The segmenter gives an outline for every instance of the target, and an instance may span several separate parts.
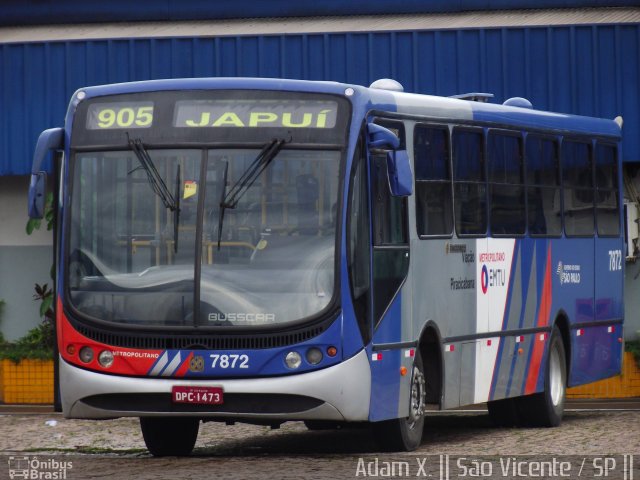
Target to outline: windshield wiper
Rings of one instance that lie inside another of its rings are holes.
[[[148,182],[152,189],[161,200],[166,208],[167,208],[174,212],[178,207],[175,199],[163,179],[142,143],[141,139],[128,139],[128,143],[131,149],[135,154],[146,173]]]
[[[218,237],[217,242],[219,251],[220,249],[221,238],[224,215],[226,208],[235,209],[239,201],[242,197],[251,187],[280,151],[286,142],[285,139],[274,138],[271,142],[267,143],[255,159],[231,188],[228,193],[225,193],[228,164],[225,167],[224,181],[222,192],[222,199],[220,203],[220,207],[218,227]]]
[[[177,253],[178,243],[178,225],[180,209],[179,206],[179,187],[180,167],[178,167],[175,196],[171,193],[142,142],[140,138],[131,139],[127,132],[128,145],[135,154],[146,174],[148,182],[154,192],[161,200],[164,206],[174,213],[174,252]],[[133,169],[130,173],[138,169]]]

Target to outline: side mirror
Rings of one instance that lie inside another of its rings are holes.
[[[43,171],[39,171],[39,172],[31,174],[31,177],[28,195],[28,214],[31,219],[42,219],[44,215],[46,192],[47,174]]]
[[[410,196],[413,192],[413,178],[411,169],[409,156],[406,150],[398,150],[400,147],[400,138],[390,130],[374,123],[368,123],[367,128],[369,139],[368,145],[369,149],[378,150],[386,150],[387,169],[390,191],[392,195],[401,197]]]
[[[62,150],[64,146],[64,130],[61,128],[54,128],[43,131],[40,135],[37,142],[32,165],[32,170],[28,198],[28,213],[30,218],[35,219],[42,219],[44,215],[44,210],[46,194],[46,172],[41,170],[44,161],[49,152],[57,150]]]
[[[400,150],[396,151],[391,151],[387,153],[387,167],[390,191],[392,195],[402,197],[410,196],[413,192],[413,179],[410,164],[410,160],[406,150]]]
[[[400,146],[400,140],[391,130],[373,123],[369,123],[367,127],[369,139],[369,148],[378,149],[397,150]]]

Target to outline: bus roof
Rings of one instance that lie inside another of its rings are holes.
[[[263,89],[336,94],[345,95],[346,89],[352,88],[354,92],[352,99],[355,105],[366,111],[387,112],[400,115],[420,117],[448,122],[479,123],[500,128],[511,128],[539,130],[551,133],[572,133],[581,135],[613,137],[618,140],[621,136],[621,130],[618,124],[613,120],[560,113],[497,104],[477,102],[453,98],[393,91],[335,82],[264,78],[191,78],[181,79],[151,80],[89,87],[80,89],[89,98],[106,95],[168,90],[244,89],[252,90]]]
[[[480,123],[501,128],[518,128],[548,131],[550,133],[565,133],[569,132],[582,135],[614,137],[618,140],[621,136],[621,130],[618,124],[613,120],[545,111],[519,107],[427,95],[421,95],[399,92],[391,92],[395,99],[398,113],[406,115],[426,115],[430,118],[466,122]]]

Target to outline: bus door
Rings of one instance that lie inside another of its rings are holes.
[[[408,398],[410,375],[402,376],[398,373],[403,365],[410,373],[416,348],[402,348],[403,334],[411,330],[411,295],[409,284],[405,282],[409,267],[409,250],[406,196],[394,196],[390,189],[389,170],[386,152],[369,147],[369,158],[370,206],[372,226],[371,269],[371,315],[373,331],[373,343],[370,358],[372,370],[372,386],[370,410],[370,420],[382,420],[407,416],[409,404]],[[393,131],[400,139],[398,150],[404,150],[404,131],[402,122],[376,122]]]

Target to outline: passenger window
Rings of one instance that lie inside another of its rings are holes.
[[[565,231],[568,236],[592,236],[594,231],[594,202],[593,177],[590,144],[581,142],[565,140],[562,145],[562,165],[563,183],[564,217]]]
[[[414,138],[414,159],[416,202],[416,222],[418,235],[423,236],[445,235],[449,236],[453,229],[453,201],[449,153],[449,137],[447,128],[430,127],[419,125],[415,127]]]
[[[483,148],[483,135],[481,130],[454,129],[452,142],[453,150],[454,196],[456,232],[460,235],[486,235],[487,226],[485,170]]]
[[[560,236],[562,232],[560,173],[557,141],[533,135],[528,135],[526,142],[526,172],[528,216],[528,225],[530,236]]]
[[[620,224],[618,212],[618,194],[619,190],[618,183],[617,154],[616,148],[612,145],[598,144],[596,147],[595,162],[596,172],[595,177],[596,183],[595,202],[597,226],[598,234],[602,236],[618,236],[620,231]]]
[[[488,140],[489,186],[490,210],[490,227],[492,235],[521,235],[525,233],[526,223],[522,152],[520,136],[490,132]]]

